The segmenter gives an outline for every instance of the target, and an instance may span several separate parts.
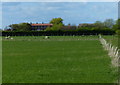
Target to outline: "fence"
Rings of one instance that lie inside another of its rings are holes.
[[[103,38],[102,39],[101,35],[99,35],[99,39],[104,48],[104,49],[108,51],[108,55],[110,56],[112,61],[111,61],[113,66],[119,66],[119,60],[120,56],[119,53],[120,49],[117,49],[119,48],[114,46],[108,42]]]

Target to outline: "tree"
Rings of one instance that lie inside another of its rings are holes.
[[[49,28],[46,29],[46,31],[48,30],[51,31],[49,30],[56,31],[61,30],[64,25],[63,23],[63,19],[61,18],[53,18],[50,22],[52,25],[53,23],[53,26]]]
[[[100,29],[104,28],[104,24],[100,21],[96,21],[94,24],[95,28]]]
[[[113,28],[116,32],[116,33],[120,35],[120,19],[119,19],[115,21],[117,22],[113,25],[112,30]]]
[[[112,28],[115,23],[116,22],[112,19],[106,19],[104,22],[104,26],[108,28]]]
[[[11,30],[16,31],[18,28],[19,30],[19,25],[17,24],[13,24],[8,26],[11,27]]]
[[[54,18],[49,22],[52,24],[62,24],[63,26],[63,19],[61,18]]]
[[[63,25],[64,24],[60,23],[58,24],[54,24],[52,28],[51,26],[51,30],[54,31],[58,31],[62,29]]]
[[[52,30],[51,27],[48,27],[44,30],[47,31],[51,31]]]
[[[74,25],[67,24],[69,25],[65,26],[62,26],[61,30],[72,31],[77,29],[78,28]]]
[[[95,25],[94,24],[82,23],[84,24],[79,24],[78,28],[90,28],[88,29],[95,27]]]
[[[28,23],[20,23],[19,26],[20,29],[18,30],[23,31],[30,31],[31,29],[31,25]]]
[[[31,25],[28,23],[22,23],[18,24],[13,24],[8,26],[11,27],[11,30],[16,31],[30,31],[31,29]]]

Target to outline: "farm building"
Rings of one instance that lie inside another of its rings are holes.
[[[48,27],[52,27],[53,25],[54,24],[49,24],[39,23],[33,24],[32,22],[31,27],[32,25],[32,30],[38,30],[36,31],[44,30]]]

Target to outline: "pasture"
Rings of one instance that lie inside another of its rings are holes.
[[[19,37],[13,37],[13,39],[12,40],[6,39],[3,38],[2,45],[3,43],[2,53],[3,57],[2,58],[3,70],[2,74],[3,78],[2,82],[5,83],[115,83],[117,80],[117,74],[115,70],[116,69],[111,66],[111,60],[109,56],[108,57],[108,52],[104,50],[98,38],[98,36],[50,36],[50,39],[44,39],[44,36],[28,36],[22,37],[17,36]]]
[[[117,35],[111,35],[113,36],[107,35],[109,36],[103,36],[103,38],[107,40],[107,42],[111,43],[112,45],[118,47],[119,45],[119,39],[120,37]]]

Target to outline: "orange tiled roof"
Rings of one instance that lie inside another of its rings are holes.
[[[31,26],[52,26],[54,24],[31,24]]]

